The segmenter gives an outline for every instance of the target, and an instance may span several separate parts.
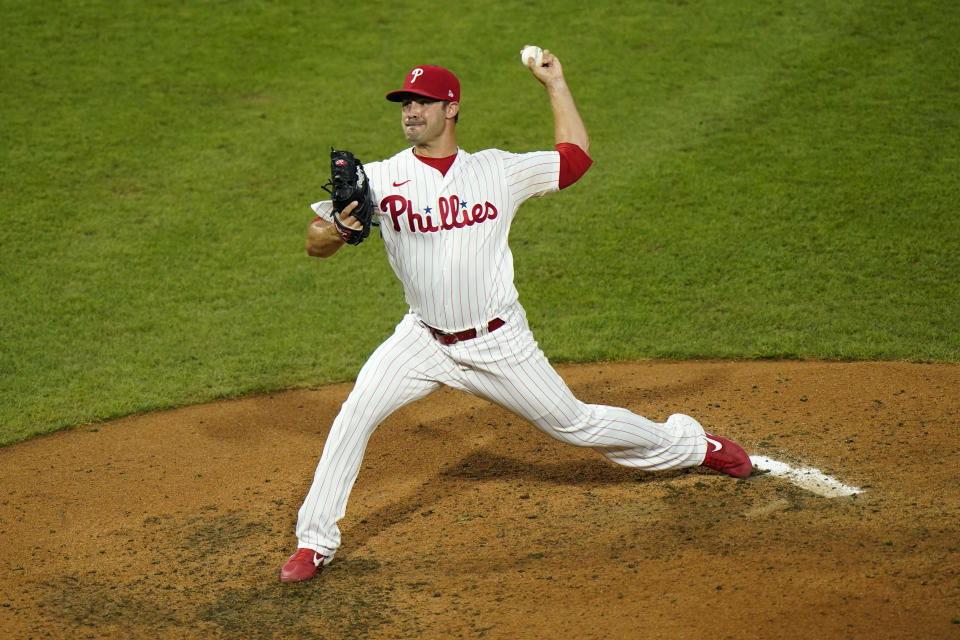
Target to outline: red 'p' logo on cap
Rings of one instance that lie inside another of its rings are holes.
[[[414,84],[419,77],[425,72],[420,68],[416,68],[412,70],[411,74],[410,85]]]

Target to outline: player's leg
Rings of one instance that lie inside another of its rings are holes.
[[[300,548],[315,550],[329,560],[340,545],[340,532],[336,522],[344,516],[349,494],[358,475],[364,452],[370,437],[380,422],[397,409],[426,395],[438,387],[436,377],[452,364],[437,357],[436,347],[409,316],[397,326],[396,332],[374,352],[359,372],[355,386],[344,403],[330,430],[309,491],[299,511],[296,531]]]
[[[576,446],[591,447],[618,464],[649,470],[660,470],[696,466],[703,462],[706,450],[704,431],[696,420],[679,414],[672,416],[662,423],[657,423],[623,408],[583,403],[575,397],[546,359],[542,357],[532,357],[517,365],[501,368],[489,375],[484,372],[475,376],[476,393],[488,398],[523,417],[554,438]]]
[[[471,359],[464,371],[464,386],[473,393],[491,400],[520,415],[551,436],[573,445],[593,448],[617,464],[651,470],[671,469],[696,466],[704,462],[707,446],[703,427],[691,417],[678,414],[661,423],[654,422],[623,408],[583,403],[576,398],[536,344],[522,314],[517,312],[504,327],[477,342],[469,354],[464,350],[464,357]]]

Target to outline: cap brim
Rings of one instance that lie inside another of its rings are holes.
[[[406,96],[417,96],[439,101],[454,101],[448,97],[442,97],[421,92],[415,92],[407,90],[397,90],[386,94],[386,100],[394,102],[402,102]]]

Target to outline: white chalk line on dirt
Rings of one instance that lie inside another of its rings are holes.
[[[815,494],[828,498],[849,496],[861,493],[862,489],[844,484],[814,468],[805,467],[795,468],[786,463],[763,456],[749,456],[754,466],[761,471],[767,471],[771,475],[784,478],[796,485]]]

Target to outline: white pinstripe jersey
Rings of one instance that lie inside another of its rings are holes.
[[[557,150],[517,154],[491,149],[471,154],[461,150],[445,176],[415,157],[411,147],[388,159],[363,165],[379,208],[380,224],[389,262],[402,283],[409,308],[426,324],[449,332],[482,326],[505,311],[519,297],[514,282],[513,258],[508,243],[509,228],[519,206],[530,197],[538,197],[558,190],[560,160]],[[331,204],[326,201],[313,204],[315,213],[330,219]]]

